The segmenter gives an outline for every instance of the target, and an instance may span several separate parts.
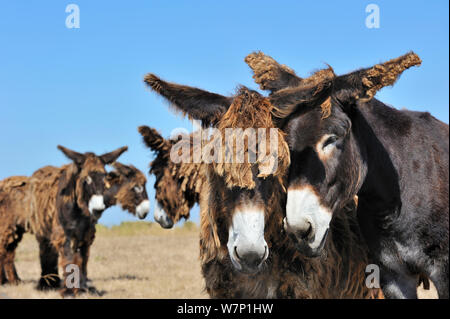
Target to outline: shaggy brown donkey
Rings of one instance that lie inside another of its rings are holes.
[[[448,298],[449,288],[449,215],[448,188],[449,130],[448,125],[423,112],[400,111],[386,105],[374,98],[377,91],[386,86],[393,85],[402,72],[413,66],[422,64],[420,58],[412,52],[398,58],[344,75],[336,76],[331,68],[317,72],[309,80],[297,79],[285,85],[280,84],[278,74],[284,72],[274,62],[260,53],[250,55],[246,60],[255,71],[255,78],[262,88],[271,90],[270,100],[276,108],[277,123],[286,131],[291,153],[291,165],[288,184],[287,217],[287,229],[296,237],[301,251],[313,255],[319,253],[333,215],[355,195],[359,196],[358,219],[363,234],[369,247],[372,262],[380,267],[380,281],[386,296],[390,298],[416,298],[416,283],[418,278],[424,274],[434,282],[440,298]],[[287,77],[296,78],[295,73],[289,71]]]
[[[202,269],[208,293],[214,298],[371,298],[375,292],[365,286],[365,269],[367,263],[366,247],[361,242],[355,217],[345,211],[337,216],[329,239],[325,245],[327,253],[319,258],[309,258],[300,254],[296,248],[293,240],[283,232],[286,196],[283,185],[289,162],[289,152],[282,132],[277,130],[278,144],[254,163],[248,162],[238,163],[220,162],[206,165],[206,182],[203,186],[200,198],[201,216],[201,249]],[[200,120],[205,127],[212,125],[218,128],[221,135],[229,128],[261,128],[266,129],[275,128],[272,118],[272,104],[256,92],[241,88],[236,96],[231,98],[224,97],[197,89],[165,82],[153,75],[147,75],[146,81],[153,89],[171,101],[178,108],[194,118]],[[225,148],[234,149],[233,142]],[[276,160],[277,168],[272,171]],[[244,155],[251,156],[247,150]]]
[[[26,216],[24,216],[24,203],[29,202],[29,178],[22,176],[10,177],[0,181],[0,285],[5,283],[16,284],[20,281],[14,264],[15,250],[27,228]],[[14,201],[9,199],[14,197]],[[17,214],[12,212],[21,212]]]
[[[140,219],[145,219],[149,211],[150,206],[146,189],[146,177],[142,172],[132,165],[125,165],[118,162],[111,164],[115,169],[107,174],[105,185],[104,200],[106,209],[112,206],[119,204],[123,210],[127,211]],[[86,252],[83,254],[82,267],[82,271],[87,283],[88,288],[92,292],[96,292],[87,276],[87,265],[89,256],[90,248],[95,238],[95,228],[96,222],[92,222],[90,232],[87,233],[85,242],[81,244],[81,251]],[[95,211],[95,221],[101,217],[103,211]]]
[[[14,212],[22,212],[28,208],[23,204],[27,202],[29,180],[27,177],[11,177],[0,182],[0,215],[5,223],[1,225],[2,229],[1,234],[3,234],[2,239],[12,241],[7,244],[2,244],[0,247],[6,247],[6,257],[3,264],[0,261],[0,269],[3,269],[3,283],[18,283],[19,279],[14,264],[14,253],[17,246],[25,229],[20,225],[26,225],[28,221],[20,220],[27,217],[22,214],[17,214]],[[107,174],[105,186],[106,190],[104,194],[105,209],[106,209],[119,203],[123,209],[128,211],[141,219],[145,218],[149,210],[149,202],[145,186],[146,182],[145,175],[132,165],[126,165],[116,162],[111,165],[116,169]],[[86,247],[86,252],[82,264],[82,271],[87,279],[87,265],[89,254],[89,248],[92,244],[95,237],[95,223],[91,223],[91,230],[86,237],[85,243],[81,244],[81,247]],[[8,198],[15,199],[9,202],[18,205],[15,207],[5,205]],[[102,211],[94,211],[97,221],[101,216]],[[58,258],[56,250],[55,255],[49,258],[53,260]],[[9,217],[7,222],[5,217]],[[6,229],[9,229],[8,235]]]
[[[60,264],[64,270],[64,279],[68,277],[68,265],[72,264],[77,265],[81,271],[83,257],[87,254],[87,249],[83,249],[83,244],[90,233],[91,226],[95,221],[95,213],[105,209],[103,195],[105,188],[106,171],[104,165],[114,162],[128,147],[124,147],[112,152],[99,156],[92,153],[81,154],[60,146],[57,147],[74,162],[60,168],[49,166],[39,169],[31,177],[15,187],[11,197],[8,192],[0,195],[3,199],[0,209],[1,218],[11,223],[5,228],[9,231],[2,233],[1,243],[7,246],[1,246],[0,258],[4,256],[4,250],[8,251],[8,245],[12,242],[16,246],[23,232],[28,230],[35,234],[40,246],[40,254],[42,274],[37,288],[43,289],[60,286],[60,280],[58,276],[58,255],[60,259]],[[79,288],[70,288],[66,285],[62,292],[77,293]],[[80,288],[86,288],[86,279],[81,273]],[[18,276],[12,276],[14,282]]]
[[[150,164],[150,174],[154,174],[156,179],[154,186],[156,195],[156,201],[154,215],[155,220],[164,228],[170,228],[182,218],[188,219],[190,211],[194,204],[199,202],[199,198],[204,180],[204,175],[202,172],[202,164],[190,163],[186,164],[182,163],[177,164],[170,160],[170,153],[172,146],[176,144],[179,140],[165,139],[153,128],[146,126],[142,126],[138,129],[143,138],[144,144],[156,153],[156,157]]]

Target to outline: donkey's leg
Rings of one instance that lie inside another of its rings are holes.
[[[7,278],[9,283],[13,284],[17,284],[21,281],[18,275],[14,264],[15,254],[16,249],[18,245],[22,239],[25,231],[22,227],[17,227],[15,234],[14,232],[13,240],[7,247],[7,251],[5,260],[4,269]]]
[[[95,238],[95,231],[96,233],[95,225],[91,225],[89,230],[86,234],[84,241],[81,246],[80,248],[80,252],[82,260],[82,272],[85,279],[86,288],[91,292],[93,293],[97,293],[97,291],[90,280],[88,278],[88,273],[87,266],[90,254],[90,248]]]
[[[5,270],[4,268],[6,260],[7,250],[6,252],[6,247],[3,247],[3,245],[0,245],[0,285],[6,284],[7,283],[7,279]]]
[[[11,284],[17,285],[20,281],[20,279],[17,273],[17,271],[14,264],[15,255],[15,251],[14,250],[12,251],[8,251],[5,260],[3,268],[4,275],[7,279],[7,282]]]
[[[6,284],[8,281],[6,270],[9,267],[7,267],[8,247],[10,243],[14,241],[14,232],[10,227],[6,227],[6,225],[0,225],[0,281],[0,285]],[[6,265],[6,269],[5,268]]]
[[[63,269],[64,277],[64,284],[62,289],[60,293],[63,296],[77,295],[78,294],[86,291],[86,285],[83,273],[82,272],[82,260],[81,256],[79,252],[74,252],[76,253],[63,255],[61,258],[61,265]]]
[[[40,251],[41,275],[37,288],[40,290],[53,289],[59,288],[61,284],[60,278],[58,274],[58,253],[56,249],[52,244],[49,239],[45,238],[38,238],[39,245]]]
[[[94,294],[99,294],[99,293],[92,283],[92,282],[89,278],[88,280],[88,275],[87,266],[90,254],[90,244],[85,244],[80,248],[81,260],[82,258],[81,265],[81,271],[83,275],[84,280],[82,288]]]
[[[17,270],[14,263],[15,255],[15,251],[11,252],[9,252],[6,259],[7,259],[6,263],[4,267],[4,272],[8,279],[8,282],[15,285],[19,284],[21,281],[20,277],[18,275]]]
[[[63,277],[64,282],[62,290],[60,292],[62,296],[76,296],[78,293],[86,291],[85,286],[85,278],[82,271],[82,259],[81,254],[79,250],[73,251],[71,246],[71,242],[67,240],[62,246],[58,249],[60,257],[60,265],[63,269]],[[75,247],[77,246],[75,243]]]
[[[384,294],[387,299],[417,299],[417,275],[410,274],[407,270],[403,271],[399,270],[403,267],[398,264],[395,271],[390,263],[390,267],[382,266],[380,268],[380,284]]]
[[[449,299],[449,268],[448,255],[443,262],[438,263],[441,267],[433,266],[429,275],[431,280],[435,286],[438,293],[440,299]]]
[[[7,283],[6,274],[4,270],[4,266],[3,268],[1,258],[0,256],[0,285],[3,285]]]

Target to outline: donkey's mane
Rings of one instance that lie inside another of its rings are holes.
[[[155,183],[159,183],[159,187],[166,190],[163,192],[157,192],[156,197],[158,201],[167,201],[171,207],[177,207],[176,215],[173,222],[178,221],[181,216],[188,218],[190,209],[195,203],[199,201],[199,195],[202,190],[205,178],[204,164],[200,163],[193,163],[193,154],[200,152],[199,146],[193,143],[192,133],[181,140],[175,139],[168,140],[168,144],[172,146],[179,142],[179,146],[183,145],[189,147],[190,154],[183,154],[184,158],[182,158],[180,163],[174,163],[170,158],[171,147],[167,148],[167,151],[161,151],[150,165],[151,166],[150,173],[154,174],[159,179]],[[172,185],[166,184],[166,181],[171,182],[169,181],[176,180],[176,185]],[[182,195],[180,199],[178,191],[182,191]],[[169,175],[168,179],[163,178],[165,175]],[[177,191],[172,188],[176,187]]]

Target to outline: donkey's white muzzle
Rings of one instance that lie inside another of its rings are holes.
[[[229,230],[229,237],[227,245],[232,263],[236,269],[244,272],[253,273],[258,271],[267,258],[269,253],[268,246],[264,238],[264,212],[256,210],[237,211],[233,216],[232,224]]]
[[[136,208],[136,214],[139,219],[143,219],[146,217],[150,210],[150,202],[147,198],[146,200],[143,200]]]
[[[102,195],[94,195],[90,198],[88,206],[89,210],[89,211],[92,215],[94,212],[95,211],[103,211],[105,208],[104,199]]]
[[[173,222],[172,220],[161,207],[157,200],[156,199],[155,204],[154,217],[155,221],[159,223],[161,226],[162,227],[168,229],[173,227]]]
[[[332,215],[331,211],[327,208],[320,204],[320,200],[317,194],[309,187],[305,187],[301,189],[288,190],[286,212],[285,227],[286,231],[292,233],[303,247],[308,247],[310,251],[310,254],[317,254],[323,246],[329,227]]]

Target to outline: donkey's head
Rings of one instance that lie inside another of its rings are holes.
[[[274,203],[280,203],[275,197],[280,193],[272,191],[278,186],[282,187],[283,180],[289,164],[288,148],[283,135],[272,123],[272,104],[257,92],[241,87],[235,96],[227,97],[194,88],[166,82],[153,75],[149,75],[144,79],[150,87],[170,101],[174,107],[183,112],[193,119],[201,121],[203,127],[213,127],[209,135],[201,138],[203,144],[201,150],[202,163],[209,164],[207,170],[207,180],[209,191],[208,210],[202,210],[202,218],[213,230],[216,241],[214,250],[227,248],[229,258],[236,269],[250,273],[258,271],[270,253],[264,234]]]
[[[194,205],[197,200],[195,193],[194,181],[188,181],[189,175],[179,165],[175,165],[170,159],[170,150],[175,141],[165,139],[154,129],[147,126],[141,126],[138,130],[143,137],[144,143],[156,154],[156,158],[150,163],[150,174],[154,174],[156,179],[154,186],[156,194],[156,198],[154,215],[155,221],[159,223],[163,228],[170,228],[182,218],[188,219],[190,210]]]
[[[415,53],[409,53],[396,59],[348,74],[337,77],[331,68],[319,71],[305,79],[297,78],[297,82],[292,86],[293,80],[287,83],[286,78],[294,76],[291,71],[283,77],[279,75],[286,72],[274,61],[266,67],[280,71],[269,79],[260,77],[266,71],[263,63],[257,63],[265,55],[251,54],[246,60],[255,73],[254,79],[264,88],[268,86],[263,80],[269,83],[277,82],[276,89],[272,90],[270,100],[275,108],[275,113],[279,124],[287,134],[287,139],[291,154],[291,164],[288,180],[288,189],[285,228],[298,239],[302,252],[311,255],[317,255],[323,247],[333,213],[337,211],[354,198],[363,183],[365,170],[356,135],[363,129],[355,123],[355,117],[360,116],[358,110],[372,100],[377,91],[385,86],[393,85],[402,72],[410,67],[422,63]]]
[[[103,211],[105,207],[104,197],[106,172],[105,165],[110,164],[116,160],[120,155],[128,149],[127,147],[123,147],[116,150],[115,151],[98,156],[90,152],[84,153],[79,153],[58,145],[58,149],[62,151],[65,155],[74,162],[74,173],[71,177],[67,177],[66,185],[70,185],[70,180],[74,178],[75,193],[78,206],[93,215]],[[65,186],[61,185],[63,193],[65,191]]]
[[[144,219],[149,212],[150,206],[146,189],[146,179],[143,173],[132,165],[125,165],[115,161],[112,165],[115,169],[107,174],[106,181],[105,202],[108,207],[119,203],[123,209],[138,217],[140,219]]]

